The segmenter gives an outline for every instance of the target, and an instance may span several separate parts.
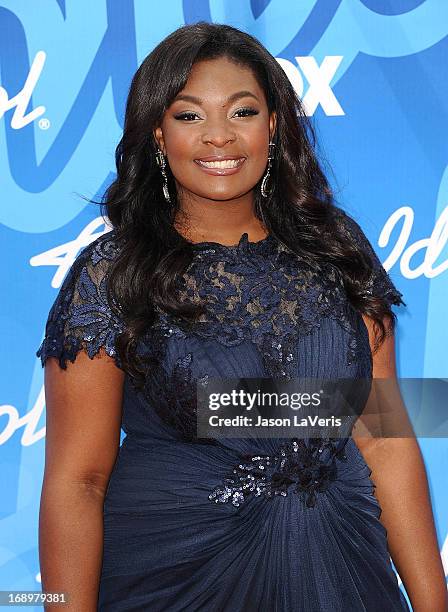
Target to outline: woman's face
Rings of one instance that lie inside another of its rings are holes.
[[[194,66],[186,85],[165,113],[161,126],[153,132],[160,148],[166,154],[169,165],[174,176],[179,197],[186,195],[196,200],[202,199],[223,201],[240,197],[253,189],[266,170],[269,141],[275,130],[275,111],[270,117],[264,93],[251,70],[236,64],[225,58],[197,62]],[[205,166],[207,158],[222,158],[231,157],[234,161],[218,161],[218,167]]]

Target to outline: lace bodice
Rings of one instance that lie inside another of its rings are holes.
[[[323,321],[331,319],[346,332],[345,362],[348,367],[361,358],[360,318],[346,298],[341,277],[335,268],[328,266],[316,271],[271,235],[258,242],[250,242],[245,232],[237,245],[229,246],[213,242],[201,242],[193,245],[193,260],[178,284],[180,296],[185,301],[196,303],[204,301],[208,308],[192,328],[186,328],[181,320],[157,309],[158,319],[142,340],[141,349],[156,367],[163,361],[170,338],[185,341],[189,335],[211,340],[229,348],[248,342],[258,349],[266,375],[287,378],[297,376],[296,353],[297,340],[321,326]],[[114,230],[99,237],[81,251],[69,271],[48,316],[45,336],[37,353],[43,365],[49,356],[57,357],[62,368],[66,367],[67,361],[74,361],[79,350],[84,349],[92,359],[101,348],[122,368],[115,344],[116,338],[124,328],[124,323],[111,309],[106,296],[107,270],[118,253]],[[367,290],[374,295],[382,295],[392,304],[402,304],[402,295],[393,284],[359,225],[341,210],[348,239],[357,241],[372,260],[372,274]],[[170,365],[173,371],[185,370],[182,377],[186,382],[191,356],[187,352]]]
[[[316,271],[271,235],[260,241],[251,243],[246,232],[234,247],[207,241],[193,245],[193,258],[186,272],[178,279],[177,288],[183,301],[195,303],[203,300],[207,310],[193,325],[186,327],[183,321],[158,309],[156,320],[141,339],[138,350],[148,364],[144,390],[138,393],[132,389],[127,376],[122,427],[128,434],[145,443],[145,438],[171,436],[179,440],[213,444],[214,440],[199,440],[196,434],[196,384],[211,377],[276,377],[285,379],[316,376],[359,378],[371,376],[372,360],[367,331],[361,317],[348,302],[339,271],[329,265]],[[116,348],[116,339],[125,326],[124,321],[113,313],[106,295],[107,270],[119,251],[112,231],[97,238],[79,254],[69,271],[49,313],[45,336],[37,352],[43,366],[49,356],[56,357],[63,369],[84,349],[91,359],[102,349],[122,367]],[[372,260],[372,273],[367,289],[374,295],[382,295],[392,304],[402,304],[401,293],[397,291],[358,224],[344,214],[347,238],[358,242]],[[325,441],[317,445],[315,441],[303,449],[306,469],[292,472],[309,475],[297,486],[309,489],[310,499],[314,499],[314,487],[322,487],[334,471],[332,461],[323,462]],[[215,492],[215,500],[241,499],[241,481],[231,487],[227,486]],[[343,457],[341,444],[334,444],[334,456]],[[270,495],[273,489],[264,483],[261,489]],[[271,457],[278,457],[282,449],[274,448]],[[292,453],[291,458],[303,460],[302,454]]]

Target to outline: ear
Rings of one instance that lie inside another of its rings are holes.
[[[162,130],[161,127],[158,127],[154,130],[153,135],[158,147],[161,149],[164,154],[166,154],[165,147]]]
[[[270,140],[273,140],[275,133],[276,129],[277,119],[276,111],[273,111],[270,116],[269,125]]]

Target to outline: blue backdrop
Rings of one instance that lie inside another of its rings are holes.
[[[44,459],[45,415],[43,372],[35,353],[42,338],[46,316],[64,277],[80,248],[107,230],[97,208],[81,199],[79,194],[98,198],[114,176],[114,150],[123,128],[124,105],[131,78],[141,61],[161,39],[180,25],[202,20],[231,24],[256,36],[280,62],[316,124],[320,145],[318,151],[340,204],[359,221],[408,306],[400,311],[397,338],[398,366],[401,377],[448,377],[445,295],[447,288],[448,187],[447,144],[448,81],[446,71],[448,52],[448,2],[441,0],[167,0],[162,3],[145,1],[27,0],[0,0],[1,87],[0,92],[0,159],[2,195],[0,233],[3,255],[0,259],[3,293],[0,308],[3,338],[1,345],[0,452],[2,483],[0,527],[0,590],[40,590],[37,542],[38,509]],[[419,439],[427,467],[441,551],[448,571],[448,496],[445,479],[448,468],[448,443],[446,439]]]

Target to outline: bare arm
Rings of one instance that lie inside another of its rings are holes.
[[[414,612],[448,612],[447,590],[434,522],[425,467],[418,443],[414,437],[385,437],[372,439],[362,438],[354,439],[372,471],[372,479],[376,485],[375,494],[382,508],[381,521],[387,531],[389,551],[411,601]],[[393,336],[388,336],[382,346],[373,357],[373,378],[384,378],[393,379],[399,397],[399,389],[396,377],[395,342]],[[371,341],[373,347],[373,330],[371,320],[364,316]]]
[[[60,368],[56,359],[48,358],[45,368],[46,421],[45,471],[41,497],[39,521],[39,551],[43,592],[66,592],[70,602],[63,608],[68,612],[96,612],[99,580],[102,561],[103,531],[103,504],[108,482],[119,448],[124,372],[115,365],[114,360],[101,351],[92,361],[83,350],[79,352],[74,363],[68,362],[66,371]],[[45,610],[59,610],[60,606],[48,605]]]

